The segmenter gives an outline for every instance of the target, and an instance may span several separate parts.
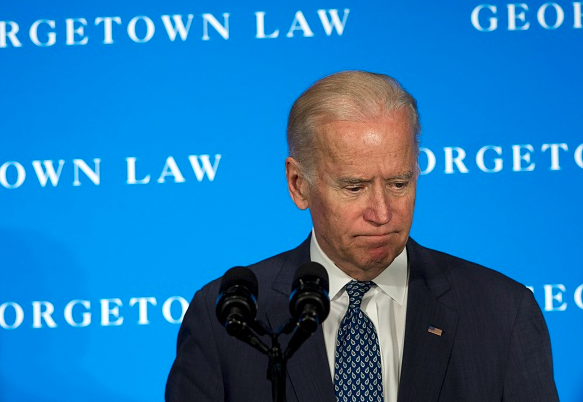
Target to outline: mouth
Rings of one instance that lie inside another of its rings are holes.
[[[395,233],[386,233],[382,234],[369,234],[359,235],[355,238],[360,241],[365,247],[370,248],[384,248],[391,244],[394,239],[393,237]]]
[[[388,232],[390,233],[372,234],[364,234],[354,236],[356,237],[361,237],[375,239],[381,239],[386,238],[392,235],[396,234],[396,232]]]

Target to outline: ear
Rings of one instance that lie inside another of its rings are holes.
[[[285,163],[286,175],[289,193],[294,203],[299,209],[304,210],[309,207],[309,184],[304,177],[301,170],[298,162],[293,157],[287,157]]]

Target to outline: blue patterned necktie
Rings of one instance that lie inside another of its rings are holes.
[[[339,328],[336,344],[334,384],[336,396],[339,402],[370,401],[380,402],[384,400],[383,393],[380,348],[377,334],[373,323],[360,308],[363,296],[372,286],[373,282],[364,282],[352,281],[345,286],[349,297],[349,306]]]

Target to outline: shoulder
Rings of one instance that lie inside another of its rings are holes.
[[[411,275],[424,275],[428,281],[439,282],[441,286],[450,288],[457,302],[462,305],[469,302],[473,306],[485,303],[496,304],[500,306],[519,305],[527,290],[525,286],[511,278],[495,270],[481,265],[449,254],[423,247],[411,239],[407,246],[411,264]]]

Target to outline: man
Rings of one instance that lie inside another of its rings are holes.
[[[548,333],[541,313],[530,290],[499,273],[452,256],[424,248],[409,238],[416,193],[419,122],[415,100],[390,76],[354,71],[335,74],[320,80],[300,96],[291,109],[287,129],[290,156],[286,160],[286,175],[290,194],[297,207],[310,210],[314,231],[298,248],[250,266],[259,279],[259,318],[276,328],[286,321],[292,280],[297,267],[310,260],[323,264],[330,277],[331,315],[288,362],[287,401],[295,401],[483,401],[557,401]],[[271,385],[266,378],[267,358],[228,334],[213,315],[219,284],[216,280],[197,292],[186,314],[178,338],[177,356],[169,377],[166,392],[166,401],[271,401]]]

